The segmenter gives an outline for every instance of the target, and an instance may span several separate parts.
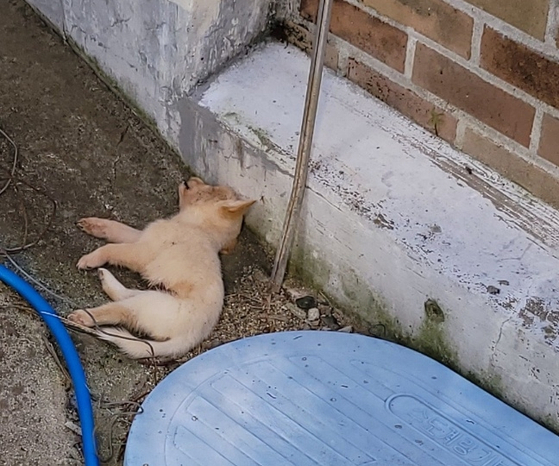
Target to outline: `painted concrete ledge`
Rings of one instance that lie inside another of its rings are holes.
[[[357,313],[376,330],[380,329],[449,364],[520,409],[558,432],[559,398],[559,291],[557,286],[559,230],[559,213],[443,142],[351,84],[329,72],[325,76],[304,211],[293,266],[345,307]],[[277,244],[291,185],[309,62],[300,50],[271,43],[230,67],[192,98],[177,103],[181,129],[178,144],[190,167],[210,180],[229,183],[246,195],[260,199],[247,222],[270,243]]]

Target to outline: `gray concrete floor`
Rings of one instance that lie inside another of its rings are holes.
[[[180,159],[145,126],[35,14],[22,0],[3,1],[0,17],[0,126],[18,145],[19,157],[15,174],[19,181],[0,196],[0,243],[4,248],[41,238],[36,245],[12,258],[63,299],[43,294],[63,316],[73,308],[69,301],[88,307],[106,301],[94,272],[78,272],[74,266],[78,258],[98,245],[98,241],[88,237],[74,226],[79,217],[93,215],[119,219],[137,226],[175,211],[177,183],[189,174]],[[0,417],[0,465],[82,465],[80,437],[73,431],[78,423],[68,383],[52,354],[48,331],[38,317],[27,309],[21,299],[4,286],[0,284]],[[304,322],[286,309],[286,297],[266,294],[264,280],[260,279],[269,266],[269,258],[248,232],[243,232],[241,243],[233,255],[224,258],[224,274],[228,295],[223,317],[213,335],[189,356],[226,341],[251,334],[304,327]],[[114,413],[134,409],[132,405],[114,405],[129,400],[142,401],[146,393],[173,367],[157,368],[140,364],[119,356],[112,348],[85,335],[72,334],[83,361],[95,402],[95,412],[102,456],[109,456],[112,444],[113,454],[108,464],[120,464],[119,454],[129,426],[130,416],[117,417]],[[10,168],[13,152],[4,137],[0,136],[0,168]],[[50,196],[58,205],[52,223],[44,235],[39,236],[51,216]],[[138,285],[137,277],[124,271],[116,271],[125,283]],[[6,179],[6,171],[0,171],[0,189]]]

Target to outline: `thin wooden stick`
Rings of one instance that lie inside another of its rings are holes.
[[[271,278],[273,288],[275,292],[279,291],[283,281],[289,256],[300,214],[308,173],[308,165],[314,132],[317,109],[319,98],[330,19],[333,0],[321,0],[318,13],[312,60],[309,75],[303,118],[301,128],[294,180],[283,228],[282,235],[276,256]]]

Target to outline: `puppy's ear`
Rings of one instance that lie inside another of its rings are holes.
[[[185,180],[183,182],[179,184],[178,189],[178,193],[179,207],[182,207],[184,202],[184,197],[189,188],[188,187]]]
[[[224,201],[221,206],[221,209],[224,213],[232,215],[243,215],[248,209],[251,206],[257,201],[255,200],[240,200],[234,201],[230,200],[228,201]]]
[[[187,182],[187,186],[190,188],[194,188],[198,186],[201,186],[205,184],[200,178],[196,177],[191,177]]]

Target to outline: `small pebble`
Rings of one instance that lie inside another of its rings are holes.
[[[310,310],[309,308],[307,315],[307,319],[312,322],[313,321],[317,321],[320,317],[320,313],[318,308],[311,308]]]
[[[337,331],[347,333],[352,333],[353,331],[353,327],[351,326],[346,326],[342,328]]]
[[[500,293],[500,289],[494,286],[490,285],[488,286],[487,287],[487,291],[489,294],[496,295]]]
[[[291,313],[300,319],[304,320],[308,317],[307,316],[306,312],[302,310],[298,307],[295,305],[291,303],[286,303],[286,306]]]
[[[340,327],[336,320],[333,316],[329,315],[326,315],[322,317],[322,321],[324,325],[328,326],[331,329],[338,330]]]
[[[71,421],[66,421],[68,422],[65,422],[64,426],[79,436],[83,435],[82,434],[81,427]]]
[[[322,304],[319,304],[318,308],[322,316],[331,316],[332,312],[332,310],[330,306]]]
[[[294,301],[298,299],[307,295],[309,293],[297,288],[285,288],[285,290],[288,296]]]
[[[295,300],[296,305],[301,309],[308,310],[312,308],[316,308],[317,307],[317,303],[316,299],[312,296],[308,295]]]
[[[264,283],[269,281],[269,277],[260,269],[256,269],[253,274],[254,278],[258,281],[260,282],[264,282]]]

